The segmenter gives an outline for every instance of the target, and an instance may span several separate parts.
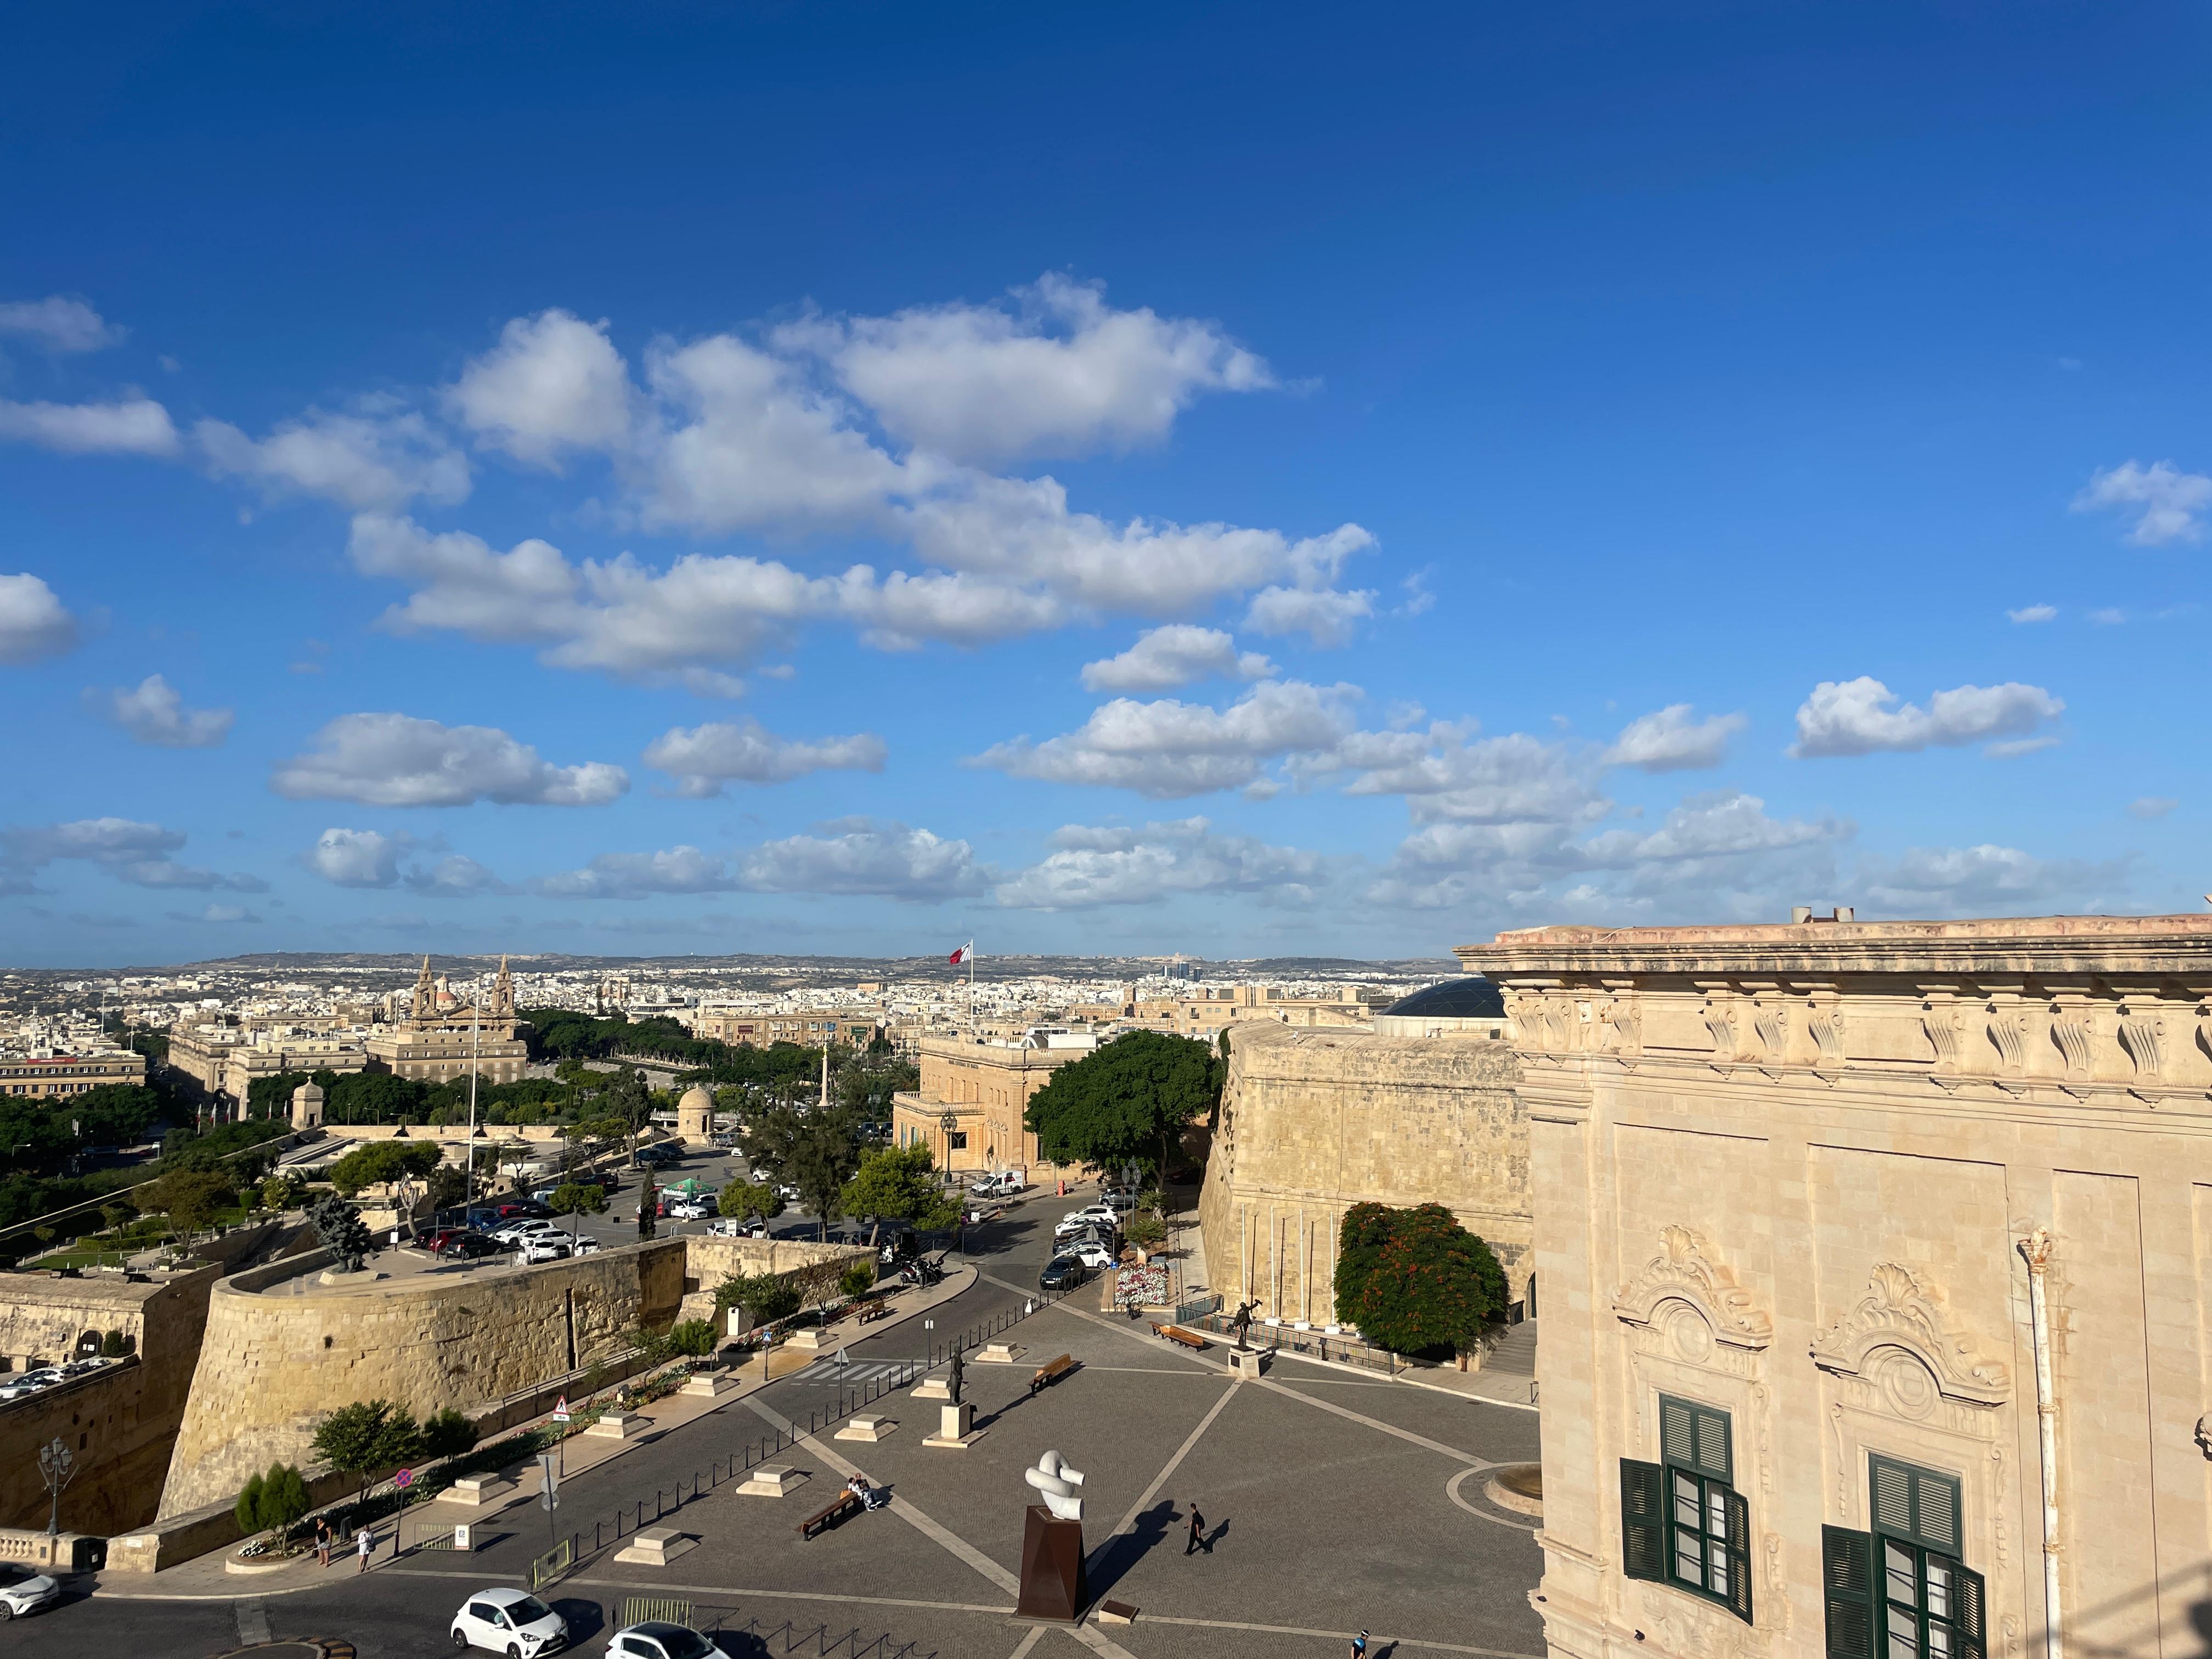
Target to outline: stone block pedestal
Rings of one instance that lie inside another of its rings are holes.
[[[1231,1347],[1229,1357],[1232,1372],[1240,1378],[1256,1379],[1261,1377],[1267,1368],[1268,1355],[1267,1351],[1260,1349],[1239,1349]]]
[[[921,1400],[949,1402],[951,1399],[949,1382],[939,1376],[930,1375],[911,1390],[912,1398]]]
[[[787,1495],[808,1478],[808,1473],[786,1465],[763,1464],[751,1470],[738,1490],[739,1494],[779,1498]]]
[[[461,1477],[438,1498],[439,1502],[473,1507],[486,1507],[503,1503],[518,1489],[516,1481],[499,1474]]]
[[[783,1346],[798,1352],[819,1352],[836,1346],[835,1340],[821,1328],[804,1328],[790,1332]]]
[[[718,1370],[693,1374],[684,1383],[680,1390],[681,1395],[700,1398],[714,1398],[735,1387],[736,1378],[726,1371]]]
[[[637,1532],[630,1544],[617,1553],[613,1559],[621,1563],[663,1567],[696,1547],[698,1540],[672,1528],[657,1527]]]
[[[985,1345],[974,1357],[973,1364],[1011,1364],[1017,1363],[1025,1350],[1022,1345],[1001,1342],[993,1342]]]
[[[972,1401],[963,1401],[957,1405],[946,1404],[940,1408],[940,1423],[938,1433],[924,1437],[923,1445],[934,1448],[964,1449],[982,1437],[982,1432],[972,1428],[974,1407]]]
[[[583,1436],[592,1437],[628,1439],[651,1428],[651,1420],[640,1414],[632,1413],[605,1414],[582,1430]]]
[[[852,1417],[832,1437],[837,1440],[875,1443],[885,1438],[896,1429],[896,1421],[877,1414],[863,1414]]]

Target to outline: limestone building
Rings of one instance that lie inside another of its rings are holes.
[[[1227,1027],[1258,1019],[1308,1029],[1364,1026],[1376,1012],[1376,995],[1354,985],[1332,995],[1302,997],[1278,987],[1247,984],[1206,989],[1177,998],[1139,999],[1133,985],[1124,985],[1115,1001],[1076,1004],[1068,1010],[1069,1019],[1140,1029],[1210,1040]]]
[[[930,1146],[939,1170],[976,1173],[1009,1169],[1024,1170],[1032,1182],[1075,1177],[1079,1170],[1047,1163],[1038,1154],[1037,1138],[1023,1126],[1027,1103],[1056,1069],[1094,1049],[1097,1041],[1087,1034],[1039,1029],[1018,1042],[980,1040],[972,1036],[924,1036],[920,1042],[918,1089],[893,1095],[894,1144]]]
[[[1231,1033],[1224,1091],[1200,1206],[1210,1285],[1231,1301],[1257,1299],[1262,1316],[1322,1324],[1334,1322],[1334,1281],[1341,1218],[1350,1206],[1365,1200],[1400,1206],[1439,1202],[1492,1247],[1505,1271],[1516,1317],[1526,1310],[1531,1240],[1527,1121],[1514,1091],[1515,1060],[1498,1018],[1431,1034],[1414,1014],[1413,1034],[1299,1030],[1262,1020],[1238,1024]],[[1432,995],[1426,990],[1393,1006],[1376,1024],[1385,1026],[1395,1010]],[[1469,1000],[1453,987],[1437,987],[1455,1006]]]
[[[1534,1600],[1556,1659],[2074,1655],[2122,1659],[2201,1652],[2212,1535],[2212,1295],[2203,1272],[2212,1228],[2212,916],[1529,930],[1457,952],[1503,988],[1528,1124],[1540,1330],[1545,1571]]]
[[[485,1085],[520,1081],[527,1065],[527,1045],[519,1038],[513,981],[504,957],[490,994],[481,1007],[462,1002],[434,977],[425,956],[407,1020],[373,1030],[365,1045],[370,1068],[424,1082],[439,1083],[469,1076],[473,1068]]]
[[[134,1051],[118,1049],[73,1054],[50,1052],[0,1053],[0,1096],[58,1097],[112,1085],[143,1085],[147,1063],[143,1055]]]
[[[837,1042],[866,1048],[883,1027],[878,1016],[848,1011],[780,1011],[702,1009],[690,1021],[695,1036],[703,1040],[718,1040],[734,1046],[769,1047],[779,1042],[817,1048]]]

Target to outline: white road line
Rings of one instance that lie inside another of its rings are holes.
[[[1240,1382],[1233,1379],[1209,1411],[1172,1455],[1124,1516],[1089,1557],[1088,1570],[1095,1571],[1103,1564],[1106,1553],[1119,1537],[1130,1532],[1140,1515],[1152,1503],[1172,1474],[1218,1418],[1237,1392]]]
[[[1044,1634],[1046,1626],[1032,1626],[1010,1656],[1010,1659],[1025,1659]]]

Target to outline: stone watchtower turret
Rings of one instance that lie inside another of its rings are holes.
[[[313,1082],[301,1085],[292,1094],[291,1124],[295,1130],[320,1127],[324,1123],[325,1091]]]
[[[678,1099],[677,1132],[684,1140],[703,1144],[712,1137],[714,1102],[712,1094],[702,1085],[695,1084]]]

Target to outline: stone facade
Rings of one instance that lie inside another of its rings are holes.
[[[1400,1206],[1440,1202],[1494,1249],[1516,1298],[1525,1295],[1531,1239],[1527,1121],[1514,1092],[1515,1058],[1508,1044],[1467,1035],[1407,1040],[1352,1031],[1310,1031],[1254,1020],[1231,1031],[1225,1088],[1200,1206],[1211,1287],[1232,1301],[1257,1297],[1263,1316],[1324,1323],[1334,1320],[1334,1273],[1341,1217],[1362,1200]]]
[[[136,1283],[116,1277],[71,1279],[0,1273],[0,1350],[16,1370],[74,1358],[82,1338],[118,1329],[132,1340],[131,1359],[0,1407],[0,1526],[46,1525],[50,1504],[36,1462],[37,1449],[60,1437],[78,1458],[77,1471],[64,1495],[61,1515],[64,1528],[104,1534],[144,1524],[153,1517],[202,1345],[210,1291],[223,1268],[213,1266]]]
[[[1511,933],[1457,954],[1504,988],[1530,1126],[1542,1391],[1546,1569],[1535,1601],[1557,1659],[1870,1654],[1888,1650],[1851,1633],[1854,1616],[1886,1620],[1860,1567],[1902,1557],[1913,1597],[1942,1577],[1992,1659],[2040,1655],[2053,1624],[2069,1652],[2114,1659],[2199,1652],[2212,1529],[2212,1471],[2200,1422],[2212,1393],[2212,917],[2167,916],[1607,930],[1562,927]],[[1699,1480],[1714,1537],[1676,1530],[1671,1498]],[[1700,1595],[1670,1579],[1681,1545],[1719,1577]],[[2039,1403],[2049,1405],[2054,1455],[2045,1462]],[[2039,1403],[2039,1356],[2049,1364],[2051,1396]],[[1982,1652],[1963,1625],[1952,1652]]]
[[[977,1173],[1013,1168],[1024,1170],[1032,1182],[1075,1177],[1080,1171],[1048,1163],[1039,1156],[1036,1137],[1022,1125],[1026,1105],[1057,1067],[1079,1059],[1095,1045],[1044,1047],[1030,1042],[982,1042],[969,1036],[928,1036],[921,1040],[918,1090],[895,1094],[892,1129],[895,1145],[928,1145],[940,1170]],[[949,1133],[942,1123],[948,1109],[957,1121]]]

